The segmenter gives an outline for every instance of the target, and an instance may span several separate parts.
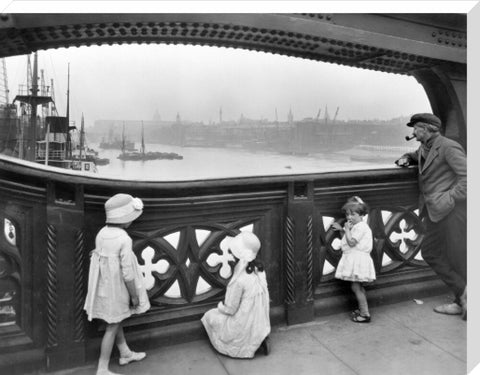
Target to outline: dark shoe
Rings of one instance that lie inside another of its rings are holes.
[[[371,317],[369,316],[364,316],[360,314],[350,317],[353,322],[360,323],[370,323],[371,321]]]
[[[463,320],[467,320],[467,287],[465,287],[465,289],[461,296],[460,297],[460,302],[462,310],[462,318]]]
[[[441,314],[452,315],[460,315],[464,312],[463,311],[462,307],[456,303],[448,303],[450,304],[446,304],[438,306],[434,308],[434,311]]]
[[[265,357],[266,356],[268,356],[270,352],[270,348],[269,337],[267,336],[262,342],[260,347],[263,349]]]
[[[351,318],[352,317],[357,315],[361,315],[361,314],[359,309],[357,309],[353,311],[350,313]]]

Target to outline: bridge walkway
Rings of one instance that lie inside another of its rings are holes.
[[[449,302],[449,296],[443,295],[423,299],[421,305],[412,300],[394,304],[371,308],[372,320],[371,324],[357,324],[350,321],[347,313],[338,314],[319,318],[312,322],[293,326],[273,326],[271,337],[271,352],[269,357],[259,353],[254,359],[234,359],[218,354],[210,345],[207,337],[200,340],[149,350],[144,361],[123,366],[117,364],[116,358],[112,359],[111,370],[121,374],[150,375],[158,374],[181,375],[189,374],[202,375],[261,375],[265,374],[288,375],[332,374],[337,375],[404,375],[408,374],[425,375],[462,375],[467,373],[467,324],[458,316],[447,316],[434,313],[432,309],[437,304]],[[95,362],[86,366],[52,373],[52,375],[88,375],[95,374]],[[38,371],[30,374],[46,374]]]

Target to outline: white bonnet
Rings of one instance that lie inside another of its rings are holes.
[[[108,224],[123,224],[131,222],[138,218],[142,214],[143,210],[143,203],[140,198],[135,198],[128,194],[119,193],[113,196],[105,202],[106,222]]]
[[[230,241],[229,247],[233,255],[237,258],[241,260],[245,260],[249,262],[255,259],[259,250],[261,246],[260,241],[256,235],[250,232],[241,232]]]

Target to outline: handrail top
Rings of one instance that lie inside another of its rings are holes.
[[[109,176],[87,175],[80,171],[59,168],[23,160],[5,155],[0,155],[0,171],[6,171],[30,177],[34,177],[52,181],[64,182],[74,184],[86,184],[99,187],[136,188],[181,188],[247,185],[271,183],[285,183],[297,181],[312,181],[320,179],[356,177],[364,177],[377,175],[403,175],[413,177],[416,175],[417,167],[403,168],[396,167],[380,169],[368,169],[352,170],[344,169],[337,171],[283,175],[265,175],[257,176],[186,180],[169,181],[147,180],[137,180],[107,177]]]

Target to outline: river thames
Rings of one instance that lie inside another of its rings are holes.
[[[391,168],[395,166],[394,162],[402,153],[383,152],[377,153],[378,157],[372,160],[357,160],[346,153],[341,153],[298,155],[283,154],[275,152],[234,148],[185,147],[156,144],[146,144],[146,151],[174,152],[183,156],[182,160],[123,161],[117,158],[120,154],[121,150],[107,150],[99,149],[97,145],[92,145],[99,153],[99,158],[110,158],[110,164],[103,166],[97,166],[99,176],[109,178],[135,180],[175,181],[258,176],[268,176],[302,174],[365,169]]]

